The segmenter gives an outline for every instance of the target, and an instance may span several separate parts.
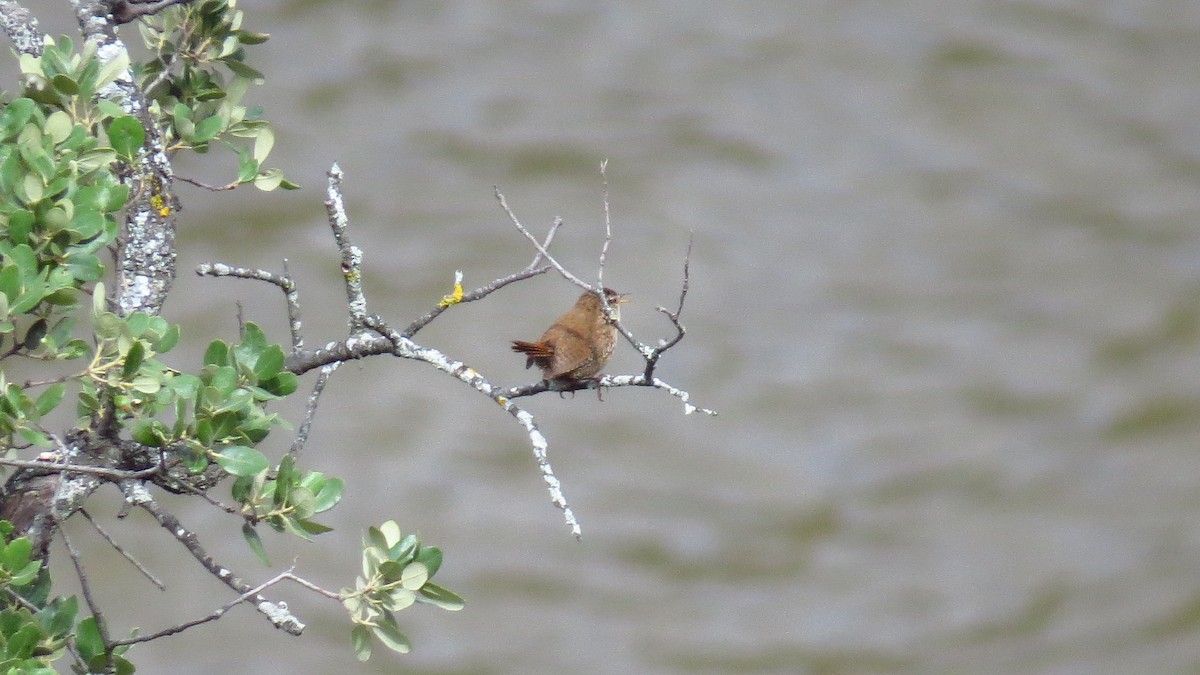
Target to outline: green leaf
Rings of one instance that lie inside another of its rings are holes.
[[[208,365],[225,366],[228,362],[228,345],[224,342],[220,340],[214,340],[208,347],[204,355],[203,364]]]
[[[426,546],[421,548],[415,560],[427,566],[429,578],[434,576],[441,565],[443,560],[443,554],[440,548],[433,546]]]
[[[256,377],[260,380],[264,380],[272,378],[279,374],[283,367],[285,360],[285,356],[282,348],[277,345],[270,345],[262,352],[258,356],[253,368]]]
[[[333,528],[317,522],[304,518],[295,518],[295,524],[308,534],[319,535],[333,530]]]
[[[30,561],[32,546],[31,542],[25,537],[20,537],[8,543],[0,554],[0,562],[7,571],[15,573],[23,569]]]
[[[415,561],[405,566],[400,579],[402,587],[411,591],[419,590],[428,580],[429,576],[429,570],[423,563]]]
[[[179,342],[181,331],[179,324],[173,324],[166,330],[158,341],[156,346],[157,352],[164,353],[169,351]]]
[[[271,564],[267,556],[264,545],[255,527],[248,522],[243,522],[242,531],[244,537],[247,543],[256,556],[264,565],[269,567]]]
[[[65,111],[59,110],[48,116],[43,128],[45,134],[48,135],[55,144],[61,143],[68,138],[74,127],[74,125],[69,115]]]
[[[411,606],[415,603],[417,595],[414,591],[400,587],[397,587],[388,592],[383,604],[384,608],[393,612],[401,611]]]
[[[289,395],[298,389],[298,376],[293,373],[287,371],[278,373],[275,377],[259,382],[259,386],[273,395],[281,397]]]
[[[343,492],[344,482],[339,478],[330,478],[323,481],[318,489],[316,487],[314,510],[315,513],[322,513],[334,507],[340,500]]]
[[[38,319],[29,327],[22,341],[23,346],[26,350],[33,351],[37,349],[40,345],[47,332],[47,323],[45,319]]]
[[[372,648],[372,643],[370,630],[367,626],[359,624],[352,629],[351,636],[353,649],[359,661],[365,662],[370,659]]]
[[[380,621],[373,629],[374,636],[380,640],[385,646],[394,651],[400,653],[408,653],[411,649],[411,644],[406,636],[401,633],[395,625],[393,621],[385,619]]]
[[[232,446],[224,449],[216,455],[216,462],[228,473],[235,476],[253,476],[269,468],[269,462],[263,453],[255,449],[243,446]]]
[[[40,417],[44,416],[54,409],[61,401],[65,393],[65,385],[62,383],[57,383],[44,391],[36,400],[35,407]]]
[[[124,115],[113,120],[109,125],[108,134],[111,145],[118,155],[127,160],[133,160],[145,141],[145,132],[141,124],[135,117]]]
[[[70,77],[61,73],[54,76],[51,80],[54,86],[59,92],[68,96],[76,96],[79,92],[79,85]]]
[[[48,631],[55,636],[61,636],[67,634],[74,626],[75,619],[78,609],[78,599],[73,595],[53,604],[53,613],[47,624]]]
[[[15,244],[27,244],[35,221],[35,216],[33,212],[23,209],[18,209],[9,215],[9,230],[8,237]]]
[[[294,460],[292,454],[287,454],[281,460],[276,471],[274,501],[275,506],[281,506],[286,503],[293,488],[299,481],[299,475],[294,466]]]
[[[260,33],[243,30],[237,32],[237,37],[240,43],[244,45],[256,45],[266,42],[270,36],[268,33]]]
[[[84,660],[89,662],[94,658],[103,654],[104,648],[103,642],[94,617],[88,617],[79,623],[75,637],[75,644]]]
[[[131,346],[126,355],[122,371],[122,380],[129,380],[136,374],[145,357],[145,348],[142,340],[137,340]]]
[[[254,180],[258,174],[259,166],[259,162],[253,158],[249,152],[243,149],[239,153],[238,173],[237,178],[240,183],[245,183]]]
[[[240,61],[232,59],[225,59],[223,62],[234,74],[252,81],[256,84],[260,84],[264,81],[264,77],[262,73]]]
[[[166,427],[162,422],[156,419],[141,419],[134,425],[131,435],[134,441],[144,446],[151,447],[162,447],[166,438],[171,436]]]
[[[465,601],[459,596],[451,591],[429,581],[422,587],[418,593],[418,602],[435,605],[449,611],[460,611],[465,605]]]
[[[293,507],[297,518],[307,518],[314,514],[315,510],[315,498],[312,492],[308,489],[302,486],[295,486],[291,490],[288,496],[288,501]]]
[[[283,175],[281,170],[277,168],[272,168],[256,176],[254,180],[254,184],[257,189],[266,192],[272,191],[281,186],[283,179]]]
[[[401,540],[401,531],[395,520],[389,520],[382,524],[378,530],[385,543],[382,548],[389,550]]]
[[[215,137],[223,128],[224,122],[219,115],[213,115],[196,124],[192,137],[190,140],[195,143],[203,143],[208,141]]]

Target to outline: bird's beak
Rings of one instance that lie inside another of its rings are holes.
[[[610,304],[618,304],[616,305],[626,304],[630,302],[629,298],[629,294],[619,294],[615,302]]]

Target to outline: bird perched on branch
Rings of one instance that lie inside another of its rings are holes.
[[[527,356],[526,369],[535,364],[541,369],[546,380],[565,382],[575,382],[593,378],[602,370],[615,348],[617,331],[605,316],[600,296],[596,293],[589,291],[582,294],[572,308],[556,320],[545,332],[537,342],[512,341],[512,349]],[[627,302],[624,295],[604,287],[605,297],[619,320],[619,305]]]

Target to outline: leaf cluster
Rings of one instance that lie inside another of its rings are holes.
[[[144,43],[156,57],[136,67],[136,76],[150,100],[151,115],[164,121],[164,142],[169,150],[188,149],[205,154],[214,142],[233,152],[237,158],[237,177],[233,184],[251,183],[263,190],[298,188],[276,168],[264,169],[263,165],[275,142],[274,132],[270,124],[261,118],[261,109],[244,106],[242,101],[250,84],[262,84],[264,76],[246,62],[246,47],[266,42],[269,35],[242,29],[243,11],[236,9],[236,0],[206,0],[170,8],[140,22],[139,27]]]
[[[355,624],[352,630],[352,644],[359,660],[368,660],[372,651],[372,635],[392,651],[407,653],[412,648],[409,640],[398,628],[394,614],[417,603],[430,604],[453,612],[462,609],[465,603],[458,595],[430,581],[441,565],[443,556],[439,547],[423,546],[416,534],[402,535],[396,521],[387,521],[377,528],[369,528],[364,544],[361,575],[357,577],[354,589],[342,589],[343,603]]]
[[[56,672],[50,664],[61,657],[72,640],[82,659],[94,673],[103,671],[106,659],[100,634],[94,617],[77,620],[78,600],[76,596],[56,597],[49,601],[50,579],[38,560],[32,559],[32,545],[26,537],[12,537],[13,527],[8,521],[0,521],[0,588],[4,591],[0,598],[0,671],[52,675]],[[118,674],[133,673],[133,666],[121,656],[127,648],[114,649],[113,664]]]

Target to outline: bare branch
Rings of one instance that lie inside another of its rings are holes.
[[[208,572],[240,594],[236,602],[249,602],[276,627],[292,635],[300,635],[306,626],[289,611],[285,603],[276,603],[268,600],[238,577],[229,569],[218,564],[204,549],[195,533],[184,527],[175,515],[164,509],[152,498],[144,485],[136,482],[128,481],[122,483],[126,501],[147,511],[163,528],[168,530],[193,556]]]
[[[99,523],[95,521],[86,509],[80,509],[80,513],[109,544],[117,552],[128,561],[156,586],[161,590],[165,590],[164,584],[156,577],[143,565],[120,545],[115,540]]]
[[[634,386],[660,389],[681,400],[684,404],[684,414],[700,412],[713,417],[718,414],[715,410],[699,407],[690,403],[690,395],[687,391],[677,388],[658,378],[647,378],[642,374],[634,375],[605,375],[589,380],[564,382],[558,381],[549,382],[544,380],[535,384],[513,387],[499,392],[502,398],[509,399],[531,396],[549,391],[558,392],[569,392],[582,390],[615,388]]]
[[[369,326],[391,340],[394,345],[394,353],[398,356],[423,361],[456,378],[496,401],[525,428],[530,438],[535,459],[550,493],[552,503],[563,512],[564,519],[576,538],[581,538],[581,529],[561,490],[561,484],[550,465],[547,454],[548,442],[541,433],[532,415],[505,398],[500,388],[494,385],[475,370],[458,361],[450,359],[438,350],[418,345],[406,337],[389,328],[376,317],[370,317]]]
[[[250,588],[236,598],[228,602],[204,617],[186,622],[146,635],[113,641],[110,645],[114,647],[145,642],[176,634],[193,627],[219,619],[231,609],[241,603],[252,599],[268,588],[286,579],[301,580],[292,574],[294,566],[255,587]],[[306,587],[310,586],[305,582]]]
[[[600,172],[602,183],[603,206],[605,229],[605,238],[600,253],[598,265],[598,284],[602,289],[605,285],[603,277],[608,251],[612,238],[609,192],[606,169],[608,160],[604,159],[600,165]],[[614,312],[610,307],[605,293],[600,293],[601,302],[607,317],[614,318]]]
[[[499,278],[484,286],[467,293],[462,293],[461,284],[461,271],[456,272],[455,293],[445,298],[426,314],[409,325],[401,335],[410,338],[452,305],[476,301],[505,286],[549,271],[550,267],[538,266],[544,256],[541,251],[548,250],[558,229],[562,223],[562,218],[555,218],[538,252],[528,266],[522,270],[508,276]]]
[[[321,367],[317,380],[309,396],[303,421],[297,431],[292,446],[287,453],[296,459],[307,442],[310,432],[312,423],[316,413],[320,397],[330,377],[340,364],[340,362],[334,362]]]
[[[134,79],[132,69],[128,67],[97,92],[97,97],[118,103],[126,113],[138,118],[145,132],[145,140],[135,163],[127,168],[122,181],[130,185],[134,200],[129,207],[120,239],[116,289],[116,305],[121,316],[140,311],[157,314],[171,287],[175,274],[175,220],[179,205],[172,191],[172,169],[158,127],[151,119],[144,95]],[[96,55],[102,66],[128,52],[126,46],[117,36],[107,3],[103,0],[71,0],[84,37],[97,45]]]
[[[113,668],[111,639],[108,631],[107,622],[92,594],[90,584],[79,552],[74,546],[60,521],[58,530],[61,535],[67,549],[80,583],[82,594],[95,622],[102,643],[105,649],[105,660],[106,672]]]
[[[352,244],[347,233],[349,222],[344,203],[341,187],[344,176],[339,166],[335,163],[328,172],[327,199],[325,203],[330,225],[342,258],[341,270],[346,289],[350,332],[353,334],[361,331],[365,322],[367,309],[365,296],[363,291],[361,266],[363,258],[362,250]]]
[[[565,279],[585,290],[600,293],[601,289],[592,286],[583,281],[570,272],[553,257],[549,253],[546,246],[539,242],[526,227],[522,224],[508,204],[503,194],[499,191],[498,187],[494,187],[494,194],[500,205],[519,232],[532,243],[540,256],[545,258]]]
[[[274,285],[281,289],[285,297],[293,350],[298,351],[303,347],[298,290],[294,281],[287,272],[287,259],[283,261],[285,271],[282,276],[266,270],[228,265],[224,263],[201,263],[196,268],[196,274],[200,276],[223,277],[230,277],[263,281]]]
[[[152,476],[161,470],[161,466],[157,465],[144,469],[133,471],[114,469],[105,467],[66,463],[60,464],[48,461],[8,459],[0,458],[0,465],[58,473],[76,473],[118,480],[143,479]]]

